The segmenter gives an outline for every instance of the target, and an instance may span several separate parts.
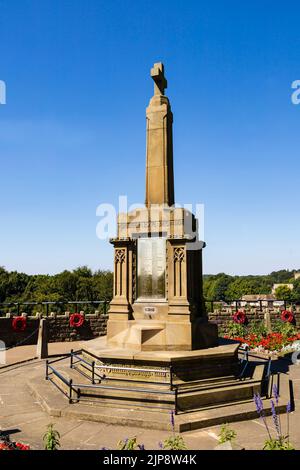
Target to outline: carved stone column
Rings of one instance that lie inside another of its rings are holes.
[[[168,257],[169,261],[168,265],[168,289],[169,311],[169,315],[184,315],[189,316],[190,312],[188,294],[188,287],[187,283],[188,279],[187,272],[188,272],[186,246],[183,240],[169,240],[168,241],[169,246],[168,249]],[[187,320],[189,320],[188,316]]]
[[[124,319],[128,320],[131,312],[132,286],[132,261],[133,243],[131,239],[114,239],[110,241],[114,246],[114,275],[113,294],[113,298],[110,304],[109,315],[109,319]]]

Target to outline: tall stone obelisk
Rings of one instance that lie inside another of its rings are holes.
[[[164,75],[164,67],[162,63],[155,63],[151,71],[151,76],[154,81],[154,95],[151,99],[148,107],[146,111],[147,129],[146,162],[146,199],[145,203],[148,208],[154,204],[172,206],[174,203],[174,186],[173,163],[173,147],[172,130],[173,116],[168,98],[164,95],[164,91],[167,86],[167,82]]]
[[[151,76],[154,82],[154,93],[146,110],[147,133],[146,160],[146,196],[145,207],[119,214],[117,236],[110,241],[114,246],[114,285],[113,298],[110,303],[109,316],[107,327],[107,343],[109,347],[141,351],[172,351],[177,350],[185,351],[213,346],[217,344],[217,326],[209,324],[205,313],[202,290],[202,250],[204,243],[198,241],[196,217],[184,208],[174,206],[173,146],[172,137],[172,129],[173,117],[169,101],[164,92],[167,84],[162,63],[155,63],[151,71]]]

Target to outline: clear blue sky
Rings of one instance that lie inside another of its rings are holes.
[[[174,115],[174,147],[176,202],[205,203],[205,234],[204,269],[206,273],[226,272],[236,274],[266,273],[283,268],[300,268],[300,219],[299,215],[300,187],[299,131],[300,127],[300,107],[291,104],[291,83],[300,77],[300,6],[296,3],[266,1],[132,0],[0,0],[0,78],[7,84],[7,105],[0,105],[0,155],[1,159],[0,210],[0,266],[30,273],[52,273],[86,264],[95,269],[112,267],[112,249],[108,242],[99,241],[96,236],[96,206],[102,202],[116,203],[119,194],[127,194],[131,203],[144,200],[145,164],[145,109],[154,89],[148,71],[155,61],[164,61],[169,86],[167,91]]]

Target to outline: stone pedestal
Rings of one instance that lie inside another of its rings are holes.
[[[118,230],[117,237],[111,241],[114,246],[114,295],[110,305],[107,333],[108,345],[115,347],[132,348],[136,350],[189,350],[217,346],[217,325],[208,323],[202,295],[202,250],[205,245],[197,240],[197,230],[195,217],[183,209],[159,206],[147,208],[124,214],[118,216]]]

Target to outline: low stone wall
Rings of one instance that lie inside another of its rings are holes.
[[[265,322],[266,326],[273,324],[281,318],[281,313],[282,309],[278,308],[262,307],[262,310],[258,307],[248,307],[244,308],[240,308],[237,310],[242,311],[246,314],[249,324],[254,323],[258,323]],[[221,307],[223,308],[216,309],[212,312],[208,312],[208,320],[218,325],[219,331],[226,334],[227,328],[228,323],[232,321],[232,318],[235,312],[237,311],[235,307]],[[292,310],[295,317],[297,327],[300,327],[300,305]]]
[[[47,317],[49,337],[49,342],[57,342],[86,340],[101,336],[106,335],[106,327],[108,315],[98,311],[92,314],[86,314],[84,323],[81,327],[77,328],[70,326],[70,313],[66,312],[63,316],[52,313]],[[26,345],[32,345],[37,343],[40,318],[43,316],[39,314],[33,316],[21,315],[27,318],[26,331],[17,332],[12,329],[12,322],[13,316],[9,313],[4,317],[0,317],[0,340],[4,342],[7,347]]]
[[[106,329],[108,314],[96,310],[95,313],[85,315],[85,320],[83,325],[79,328],[70,327],[70,313],[67,312],[63,315],[59,315],[52,313],[47,317],[49,337],[49,342],[69,342],[81,340],[86,340],[106,335]],[[15,332],[12,327],[12,323],[13,315],[9,313],[4,317],[0,317],[0,340],[5,342],[6,347],[22,345],[32,345],[37,343],[39,323],[42,315],[29,316],[21,314],[27,318],[27,326],[25,331],[21,332]],[[264,322],[268,325],[280,320],[281,309],[277,308],[264,307],[261,309],[257,307],[251,307],[249,308],[240,308],[247,316],[249,323],[255,323]],[[208,313],[208,320],[218,325],[220,333],[226,334],[228,323],[232,321],[232,316],[236,312],[236,308],[232,307],[223,307]],[[296,325],[300,328],[300,305],[293,310],[296,321]]]

